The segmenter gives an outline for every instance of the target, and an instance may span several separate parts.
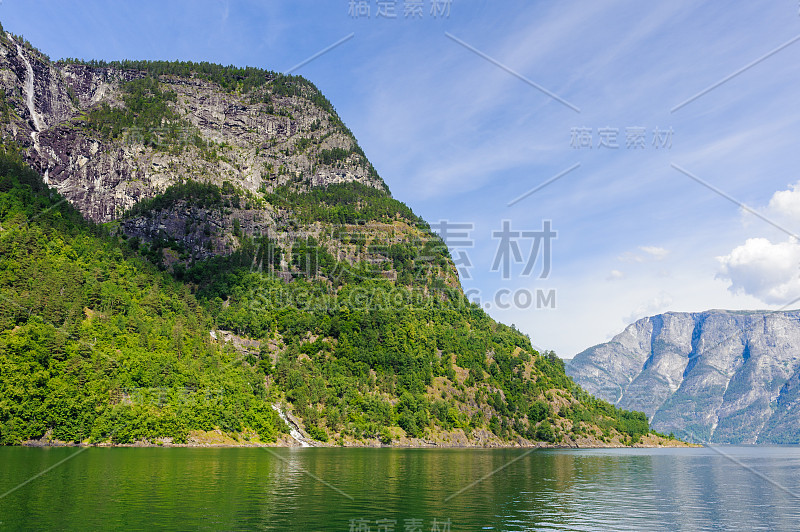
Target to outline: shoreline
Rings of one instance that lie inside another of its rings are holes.
[[[275,442],[245,441],[190,441],[186,443],[174,443],[170,441],[151,441],[147,440],[128,443],[101,442],[97,443],[81,442],[67,442],[45,439],[23,441],[10,447],[49,448],[65,447],[82,448],[256,448],[330,448],[353,449],[357,448],[390,449],[524,449],[533,450],[537,449],[550,450],[583,449],[627,449],[682,448],[696,448],[704,446],[677,440],[663,440],[659,442],[638,443],[630,445],[614,442],[601,443],[597,442],[568,443],[552,444],[544,442],[515,442],[511,443],[491,442],[478,443],[458,442],[440,442],[425,440],[414,442],[405,441],[388,444],[382,443],[377,440],[356,440],[341,442],[314,442],[305,446],[296,441],[285,437]]]

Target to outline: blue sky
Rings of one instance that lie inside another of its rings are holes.
[[[52,57],[204,60],[284,71],[352,33],[354,37],[296,71],[324,90],[394,194],[431,222],[470,223],[472,247],[452,250],[466,252],[472,265],[463,286],[496,318],[530,334],[535,345],[568,357],[619,332],[633,319],[669,310],[780,308],[800,296],[800,244],[789,235],[800,231],[800,174],[800,40],[800,5],[795,1],[755,2],[513,1],[452,0],[449,16],[432,16],[430,0],[424,0],[422,17],[404,18],[405,0],[394,1],[397,18],[377,17],[378,0],[370,0],[370,18],[349,16],[349,0],[138,2],[57,2],[1,0],[0,19],[6,29],[23,36]],[[524,262],[512,261],[509,280],[492,270],[504,219],[514,230],[537,231],[547,219],[559,236],[552,243],[550,276],[540,280],[541,267],[522,277],[532,240],[518,239]],[[535,308],[535,293],[555,291],[555,308]],[[510,207],[511,201],[579,163],[572,171]],[[625,147],[633,128],[645,128],[644,147]],[[618,148],[599,146],[600,130],[617,135]],[[780,228],[749,213],[731,200],[742,202]],[[676,110],[680,103],[717,84],[716,88]],[[497,307],[516,294],[519,304],[504,310]],[[582,147],[572,137],[581,131],[592,147]],[[527,294],[534,294],[534,305],[526,306]]]

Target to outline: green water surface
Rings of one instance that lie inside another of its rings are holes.
[[[279,449],[231,448],[0,448],[0,530],[336,530],[341,531],[554,530],[800,530],[800,449],[793,447],[723,447],[714,449],[530,450],[341,449],[337,448]]]

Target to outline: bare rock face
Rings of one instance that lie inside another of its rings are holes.
[[[181,242],[190,260],[201,260],[220,255],[227,255],[237,250],[240,246],[235,234],[237,226],[241,234],[275,236],[275,228],[280,226],[276,222],[274,213],[268,208],[246,208],[238,209],[235,215],[224,210],[199,207],[179,201],[168,210],[154,210],[144,215],[128,217],[121,222],[122,231],[127,237],[149,242],[159,240],[175,240]]]
[[[637,321],[609,342],[591,348],[577,355],[567,366],[567,373],[586,390],[624,409],[645,411],[656,430],[699,441],[722,443],[800,443],[800,389],[800,311],[774,312],[758,311],[748,312],[713,310],[700,313],[667,313]]]
[[[332,110],[320,105],[310,85],[305,93],[290,96],[272,95],[267,87],[248,92],[223,90],[218,84],[197,77],[160,76],[159,85],[178,96],[169,109],[180,117],[185,126],[178,146],[161,147],[138,137],[136,131],[127,130],[117,136],[102,135],[86,126],[87,114],[104,105],[119,109],[124,105],[122,84],[147,75],[143,72],[53,62],[27,44],[6,33],[0,36],[0,91],[11,115],[1,128],[2,137],[13,139],[24,151],[27,162],[43,176],[46,182],[73,203],[87,218],[97,222],[110,222],[141,200],[155,196],[179,181],[189,179],[220,185],[226,181],[248,192],[268,191],[287,183],[321,187],[333,183],[358,182],[384,191],[386,186],[357,147],[355,140]],[[322,152],[334,149],[344,150],[348,155],[333,162],[319,158]],[[214,151],[211,157],[196,146],[195,136]]]

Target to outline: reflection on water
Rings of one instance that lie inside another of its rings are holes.
[[[800,449],[795,447],[723,448],[724,452],[775,482],[768,482],[743,466],[709,449],[536,450],[320,449],[169,449],[137,448],[85,450],[0,500],[0,529],[166,529],[399,531],[412,530],[695,530],[699,529],[800,530],[800,501],[787,491],[800,492]],[[78,451],[74,449],[0,448],[0,494]]]

